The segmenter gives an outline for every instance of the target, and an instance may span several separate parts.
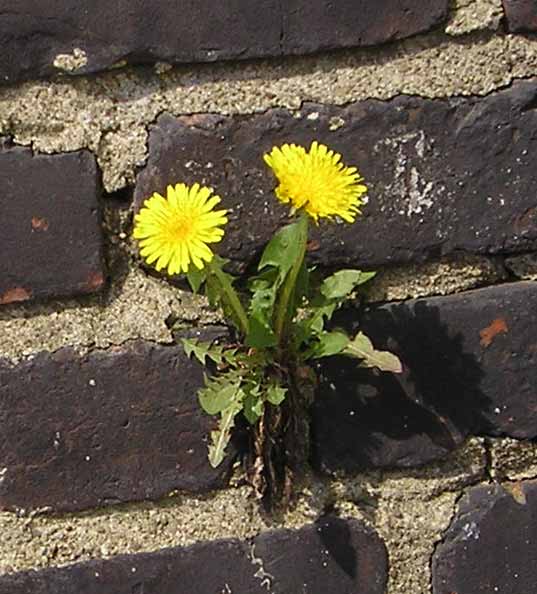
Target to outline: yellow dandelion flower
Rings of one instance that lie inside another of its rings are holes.
[[[135,217],[135,223],[133,235],[139,242],[141,248],[140,253],[147,263],[155,266],[158,271],[166,268],[169,275],[188,272],[191,263],[196,269],[202,269],[213,257],[213,253],[207,244],[219,242],[225,234],[220,227],[227,223],[226,210],[212,210],[221,200],[219,196],[213,195],[213,189],[194,184],[191,188],[182,183],[174,186],[168,185],[166,199],[156,192],[144,202],[142,209]]]
[[[270,153],[264,155],[264,160],[273,171],[279,182],[275,192],[279,200],[284,203],[291,203],[294,210],[304,209],[317,223],[319,218],[333,218],[337,216],[350,223],[354,222],[356,215],[361,213],[359,208],[363,203],[360,197],[367,191],[367,187],[362,183],[363,179],[355,167],[345,167],[341,160],[341,155],[314,141],[308,152],[302,147],[292,144],[285,144],[280,147],[274,147]]]

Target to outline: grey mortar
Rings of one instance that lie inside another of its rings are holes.
[[[430,579],[428,563],[435,543],[447,527],[452,516],[455,502],[462,489],[483,479],[485,455],[482,440],[472,439],[442,462],[419,469],[404,471],[377,472],[344,479],[310,478],[304,488],[296,506],[284,514],[268,521],[259,511],[259,507],[248,487],[236,487],[204,497],[193,497],[178,493],[160,502],[121,506],[77,514],[59,516],[0,513],[0,530],[3,536],[0,548],[0,573],[65,564],[100,557],[109,557],[116,554],[156,550],[167,546],[183,546],[199,541],[227,537],[246,539],[266,530],[280,527],[297,528],[318,518],[328,505],[334,506],[342,517],[358,517],[376,529],[386,541],[390,558],[390,577],[389,594],[427,593]]]
[[[146,273],[131,253],[123,254],[127,269],[125,277],[115,278],[110,289],[100,297],[55,301],[35,305],[16,305],[0,310],[0,333],[4,338],[0,345],[0,356],[14,364],[41,351],[52,352],[64,347],[72,347],[82,355],[92,349],[121,345],[131,340],[142,339],[163,344],[173,343],[172,331],[167,321],[172,319],[180,323],[202,326],[222,322],[220,313],[212,310],[205,299],[178,288],[166,280]],[[503,278],[503,271],[495,261],[482,258],[463,258],[400,268],[381,270],[366,292],[366,299],[371,302],[397,300],[436,295],[444,295],[493,283]],[[117,239],[125,245],[124,252],[134,252],[133,243],[127,238]]]
[[[505,263],[507,269],[517,278],[523,280],[528,280],[537,281],[537,254],[523,254],[523,255],[506,258]]]
[[[533,479],[537,478],[537,443],[530,441],[519,440],[506,438],[492,438],[488,440],[489,442],[489,448],[491,463],[491,476],[496,480],[505,480],[516,481],[526,479]]]
[[[502,0],[451,0],[451,11],[450,18],[445,30],[449,35],[459,35],[478,30],[495,30],[499,27],[504,14],[503,9]]]
[[[458,258],[450,258],[419,265],[411,265],[394,268],[381,269],[371,283],[367,292],[367,300],[371,302],[403,300],[413,298],[437,295],[445,295],[471,289],[504,280],[506,276],[506,271],[499,260],[470,256],[465,256]]]
[[[388,99],[403,93],[433,98],[463,95],[485,95],[537,73],[537,42],[533,39],[490,33],[499,26],[500,0],[457,0],[445,34],[433,33],[381,48],[278,61],[172,68],[160,64],[152,71],[141,68],[106,73],[94,78],[67,78],[54,82],[33,82],[0,90],[0,134],[12,134],[14,141],[48,153],[88,148],[95,153],[103,170],[106,191],[113,191],[133,182],[136,170],[146,159],[148,126],[164,110],[176,115],[200,112],[229,114],[254,113],[279,106],[298,111],[304,101],[341,104],[369,98]],[[124,506],[61,517],[0,513],[0,572],[59,565],[96,557],[149,550],[227,536],[246,538],[274,526],[297,527],[318,517],[330,502],[344,515],[356,516],[376,527],[387,542],[391,563],[389,594],[430,593],[429,561],[435,544],[449,524],[462,489],[486,477],[482,439],[473,439],[442,463],[416,471],[375,473],[344,480],[312,480],[295,509],[270,525],[262,516],[248,488],[239,486],[201,499],[179,494],[159,502]],[[119,344],[136,337],[167,343],[173,338],[164,321],[170,316],[198,322],[217,321],[204,302],[142,271],[130,257],[127,277],[114,283],[106,297],[4,309],[0,314],[0,332],[6,337],[0,354],[14,361],[40,350],[52,350],[69,345],[85,350]],[[438,262],[420,267],[386,271],[376,282],[377,298],[385,300],[452,292],[496,279],[498,271],[490,260],[478,259],[466,263]],[[499,478],[534,477],[535,446],[513,440],[496,440],[492,445],[492,468]],[[67,68],[77,66],[67,59]]]
[[[463,95],[484,95],[507,86],[515,79],[533,76],[537,71],[537,40],[527,37],[478,32],[456,37],[436,32],[379,48],[345,51],[332,54],[279,60],[177,67],[168,71],[140,68],[109,72],[93,78],[66,78],[50,81],[31,82],[0,90],[0,135],[11,135],[16,143],[32,146],[35,150],[50,153],[88,148],[94,152],[103,171],[104,184],[107,191],[117,190],[134,181],[136,168],[144,164],[147,154],[148,125],[164,110],[175,115],[210,112],[226,114],[251,114],[278,106],[298,111],[304,101],[340,104],[371,98],[387,100],[401,93],[433,98]]]

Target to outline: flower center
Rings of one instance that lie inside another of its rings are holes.
[[[169,229],[169,233],[173,240],[178,241],[185,241],[191,238],[194,232],[194,222],[191,217],[185,216],[179,216],[170,221]]]

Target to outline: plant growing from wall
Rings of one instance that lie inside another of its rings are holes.
[[[227,219],[226,210],[216,208],[222,200],[211,189],[197,184],[168,186],[166,198],[156,193],[146,201],[135,219],[134,236],[139,242],[141,255],[147,263],[170,275],[185,274],[194,292],[204,291],[212,306],[221,308],[233,329],[234,339],[228,344],[209,343],[187,338],[182,340],[186,353],[216,370],[206,376],[204,388],[199,391],[199,401],[205,412],[218,417],[218,424],[211,436],[208,461],[216,468],[223,460],[238,416],[242,415],[252,429],[252,449],[249,466],[250,479],[259,493],[272,502],[287,500],[290,495],[293,476],[301,472],[308,457],[309,431],[308,411],[317,383],[312,361],[335,354],[356,358],[358,365],[396,373],[402,370],[396,355],[375,349],[368,337],[361,332],[351,337],[342,330],[328,326],[333,314],[359,287],[373,277],[375,273],[345,268],[325,278],[306,262],[308,235],[310,226],[337,219],[351,225],[359,214],[366,188],[358,171],[343,164],[340,155],[313,141],[309,150],[291,143],[275,148],[263,157],[277,179],[276,198],[291,207],[291,222],[276,232],[265,248],[254,275],[246,280],[245,290],[238,292],[235,279],[226,269],[226,260],[215,254],[209,246],[222,240]]]

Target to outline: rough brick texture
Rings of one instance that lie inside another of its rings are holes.
[[[218,594],[222,593],[263,594],[269,591],[275,594],[312,594],[334,592],[341,594],[384,594],[387,578],[387,555],[383,543],[372,530],[353,520],[346,521],[333,517],[327,517],[314,524],[297,531],[274,531],[258,537],[249,542],[229,540],[198,544],[190,547],[164,550],[155,553],[116,557],[110,560],[89,562],[65,568],[23,573],[0,577],[0,594],[43,594],[51,592],[58,594],[116,594],[120,592],[151,594]]]
[[[285,110],[273,110],[261,115],[228,117],[201,115],[173,118],[164,114],[151,132],[149,164],[139,176],[135,198],[138,205],[154,191],[164,192],[168,183],[199,180],[215,187],[232,211],[222,249],[232,259],[249,261],[285,218],[288,209],[278,204],[272,193],[274,181],[261,156],[273,146],[289,142],[308,145],[316,138],[341,153],[347,163],[358,165],[370,187],[369,203],[364,210],[364,217],[353,225],[326,225],[321,232],[319,249],[310,255],[334,266],[341,264],[376,267],[391,263],[409,263],[456,253],[491,254],[533,249],[537,244],[537,186],[532,155],[537,152],[537,111],[533,109],[537,96],[537,81],[515,83],[511,89],[483,98],[438,100],[404,97],[385,102],[368,100],[345,107],[307,105],[299,118]]]
[[[75,49],[85,51],[86,59],[75,63],[79,72],[95,72],[123,60],[133,63],[162,61],[177,62],[207,62],[233,58],[237,59],[307,53],[323,49],[370,45],[403,38],[425,31],[439,24],[447,17],[448,0],[430,0],[425,8],[420,0],[340,0],[333,2],[294,0],[283,2],[279,0],[222,0],[218,2],[203,0],[177,2],[173,0],[92,0],[91,9],[76,0],[3,0],[0,10],[0,48],[3,58],[0,65],[0,82],[11,82],[23,78],[46,75],[55,71],[53,65],[58,55],[72,54]]]
[[[353,360],[335,358],[320,367],[323,377],[314,410],[315,463],[326,471],[354,471],[370,467],[409,467],[439,458],[456,446],[469,434],[503,435],[519,438],[537,438],[537,345],[532,316],[537,307],[537,283],[523,282],[473,291],[454,296],[415,300],[372,308],[362,319],[362,327],[379,347],[391,348],[401,356],[405,369],[402,375],[381,374],[359,369]],[[337,320],[353,332],[358,329],[356,311],[348,310]]]
[[[520,483],[513,483],[504,488],[498,485],[475,487],[465,494],[461,501],[456,515],[446,535],[437,548],[433,560],[433,594],[469,594],[534,592],[537,577],[535,563],[537,548],[535,537],[537,529],[537,483],[529,481]]]
[[[99,203],[100,185],[94,156],[85,151],[51,156],[33,155],[30,150],[19,148],[0,149],[0,177],[2,181],[0,231],[2,254],[0,261],[0,304],[94,292],[102,288],[105,281],[102,257],[102,235]]]
[[[534,0],[503,0],[503,4],[506,16],[507,24],[509,31],[514,32],[524,32],[537,31],[537,2]]]
[[[216,471],[208,465],[206,438],[214,422],[199,407],[195,393],[202,384],[202,367],[187,359],[179,346],[166,347],[137,342],[81,357],[71,350],[64,349],[52,354],[43,354],[14,366],[0,362],[0,460],[4,469],[0,483],[0,506],[9,509],[47,507],[57,510],[77,510],[125,501],[159,498],[175,489],[206,491],[223,485],[233,454],[233,447],[226,462]]]

